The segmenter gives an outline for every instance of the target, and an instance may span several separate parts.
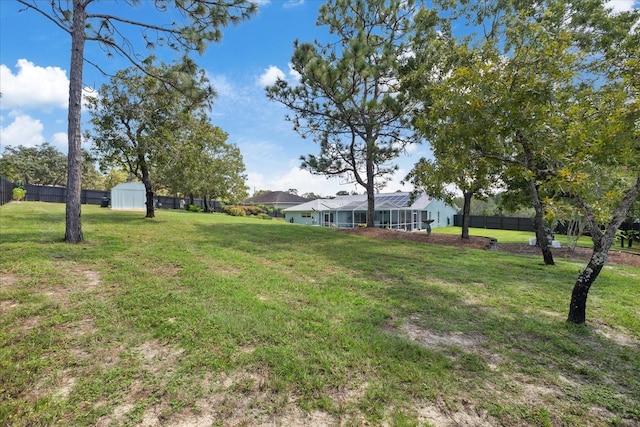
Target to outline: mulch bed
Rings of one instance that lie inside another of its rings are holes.
[[[349,229],[337,229],[339,232],[360,235],[373,238],[386,239],[407,240],[442,245],[464,247],[468,248],[489,250],[490,238],[486,237],[472,236],[468,239],[461,239],[458,235],[440,234],[434,234],[428,235],[424,232],[409,232],[380,228],[358,227]],[[608,263],[628,265],[640,268],[640,255],[621,251],[612,248],[608,255]],[[567,247],[551,249],[555,258],[567,258],[578,259],[587,261],[591,256],[592,252],[591,248],[577,247],[571,252]],[[527,244],[509,243],[498,243],[497,250],[516,254],[541,255],[539,248]]]

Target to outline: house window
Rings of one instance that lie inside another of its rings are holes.
[[[359,211],[361,212],[354,212],[354,223],[359,224],[366,224],[367,221],[366,216],[366,212]]]
[[[306,218],[310,219],[314,217],[313,216],[311,212],[302,212],[301,216],[303,217],[301,218]]]

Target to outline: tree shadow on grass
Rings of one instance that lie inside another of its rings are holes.
[[[459,292],[461,286],[483,285],[491,289],[482,292],[503,292],[506,285],[491,287],[497,280],[523,288],[533,297],[537,291],[569,295],[573,272],[549,270],[536,265],[537,257],[532,257],[531,262],[505,254],[432,247],[414,242],[385,241],[345,235],[314,227],[265,227],[259,224],[227,224],[214,226],[202,225],[200,244],[211,244],[259,257],[290,258],[294,270],[297,257],[307,256],[332,265],[342,275],[315,278],[328,289],[343,287],[366,296],[365,300],[376,307],[364,307],[348,322],[367,326],[358,328],[365,341],[380,342],[379,334],[392,333],[394,343],[371,348],[371,356],[381,362],[389,350],[395,352],[392,356],[413,363],[417,357],[435,357],[436,364],[447,358],[455,359],[451,364],[457,375],[509,394],[509,387],[545,392],[549,389],[566,399],[563,406],[586,416],[585,408],[592,406],[604,408],[611,416],[634,420],[640,419],[640,352],[637,345],[628,346],[596,333],[590,328],[565,324],[564,313],[551,313],[540,305],[540,297],[528,304],[526,294],[487,295],[495,302],[487,304]],[[426,353],[407,350],[403,342],[426,349]],[[290,241],[306,243],[292,252]],[[557,407],[551,418],[561,421],[562,415]],[[526,397],[520,396],[518,404],[527,406]],[[459,341],[452,340],[446,345],[445,337],[457,337]],[[531,390],[517,381],[531,382]],[[463,346],[466,338],[474,344],[469,347]],[[538,396],[540,404],[548,397]],[[413,327],[414,339],[407,331]],[[434,341],[432,348],[426,340]],[[421,336],[422,342],[414,337]]]

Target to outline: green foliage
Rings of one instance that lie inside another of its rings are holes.
[[[533,208],[529,207],[531,203],[525,207],[512,209],[512,206],[503,203],[504,200],[503,193],[497,193],[497,194],[483,198],[472,197],[470,213],[472,215],[489,216],[503,216],[524,217],[531,218],[534,214]],[[454,200],[455,205],[461,210],[464,202],[462,197],[456,197]]]
[[[61,186],[66,184],[67,174],[67,157],[61,152],[53,146],[48,143],[44,143],[38,146],[32,147],[17,146],[17,147],[6,146],[0,158],[0,175],[5,176],[9,181],[27,184]]]
[[[239,216],[243,217],[247,215],[246,210],[244,209],[240,206],[226,206],[223,208],[223,212],[231,216]]]
[[[17,201],[24,200],[26,197],[27,191],[23,188],[17,187],[12,189],[12,198]]]
[[[138,1],[126,2],[123,15],[103,13],[100,9],[94,10],[96,3],[92,1],[52,2],[47,6],[42,3],[23,0],[17,0],[27,9],[31,9],[41,14],[71,36],[69,101],[68,118],[68,160],[73,167],[68,172],[69,197],[67,198],[68,214],[66,221],[65,241],[78,244],[83,240],[80,217],[80,190],[82,186],[82,154],[81,111],[83,107],[83,89],[82,72],[85,60],[84,48],[87,41],[97,42],[108,56],[118,54],[130,61],[137,70],[145,69],[148,76],[161,80],[163,86],[170,87],[190,98],[202,91],[194,86],[190,78],[184,78],[190,73],[188,61],[182,62],[187,66],[164,74],[148,69],[153,58],[134,49],[136,45],[127,36],[133,30],[142,32],[146,49],[152,49],[161,46],[182,52],[186,58],[191,50],[202,54],[210,41],[219,41],[221,37],[221,27],[247,19],[257,12],[257,4],[243,0],[232,0],[193,2],[180,0],[170,1],[156,1],[150,10],[159,14],[168,13],[180,19],[149,18],[149,21],[130,19],[133,12],[127,8],[137,5]],[[153,189],[150,179],[145,176],[144,181],[149,199]],[[148,200],[147,216],[153,216],[152,200]],[[99,61],[87,61],[98,67]],[[141,175],[149,175],[142,170]]]
[[[409,61],[409,72],[405,78],[410,92],[421,98],[423,107],[418,111],[413,124],[434,142],[434,156],[442,165],[426,163],[427,179],[439,185],[448,182],[442,177],[454,169],[459,159],[469,165],[468,156],[502,164],[500,184],[505,185],[513,208],[528,200],[535,209],[534,222],[546,265],[554,263],[552,254],[543,244],[548,233],[545,221],[573,219],[576,215],[560,216],[564,212],[578,211],[596,244],[593,262],[578,278],[574,295],[581,301],[571,303],[570,321],[583,322],[588,290],[596,279],[618,228],[634,202],[640,198],[640,156],[638,132],[640,83],[639,30],[640,9],[615,14],[602,2],[587,0],[547,0],[536,2],[490,0],[481,2],[436,2],[443,17],[440,34],[430,43],[433,21],[422,15],[416,17],[415,59]],[[477,29],[479,33],[456,37],[448,29],[464,26]],[[462,171],[462,183],[473,184],[476,174],[470,169]],[[451,162],[441,161],[441,146],[452,153]],[[461,144],[460,154],[450,148]]]
[[[261,214],[266,213],[264,207],[257,205],[229,205],[223,207],[223,212],[233,216],[256,216]],[[238,212],[242,212],[241,214]]]
[[[369,220],[373,226],[373,201],[375,189],[384,187],[388,178],[398,168],[390,163],[404,152],[408,145],[417,142],[418,137],[405,127],[403,121],[415,105],[399,92],[398,81],[399,58],[407,57],[411,53],[407,43],[407,35],[411,30],[411,15],[416,10],[415,1],[379,0],[350,2],[331,0],[320,7],[317,24],[326,26],[337,39],[326,44],[295,41],[291,63],[292,70],[300,74],[300,82],[292,85],[282,79],[266,89],[268,98],[281,103],[293,113],[286,118],[293,123],[294,130],[304,137],[310,137],[321,146],[319,154],[311,154],[301,157],[303,168],[316,174],[344,177],[365,188],[369,199]]]
[[[127,171],[120,169],[110,168],[108,172],[104,175],[103,180],[103,186],[105,190],[109,191],[118,184],[128,182],[130,175]]]
[[[189,212],[202,212],[203,210],[201,206],[193,204],[189,204],[185,205],[185,210]]]
[[[238,147],[226,142],[228,135],[221,129],[211,124],[205,114],[196,116],[183,116],[179,132],[173,132],[174,144],[169,151],[165,152],[157,171],[159,181],[164,187],[177,194],[195,194],[210,200],[225,200],[233,203],[243,200],[247,195],[245,168],[242,156]]]
[[[640,231],[635,230],[631,229],[625,230],[616,230],[616,240],[620,242],[621,247],[625,248],[625,242],[628,248],[633,247],[633,242],[640,242]]]
[[[183,57],[183,62],[178,62],[171,65],[164,64],[154,65],[151,60],[145,65],[144,72],[136,67],[121,70],[111,77],[110,82],[101,86],[99,96],[87,99],[87,108],[91,117],[92,131],[85,132],[85,138],[92,141],[93,148],[103,169],[115,168],[125,170],[145,184],[147,198],[151,198],[160,180],[158,174],[165,164],[169,163],[179,148],[180,136],[193,131],[189,125],[195,116],[199,117],[208,106],[214,94],[204,74],[191,60]],[[151,77],[155,75],[179,77],[182,85],[189,85],[189,90],[184,92],[172,87],[167,88],[164,81]],[[154,216],[153,209],[147,209],[147,216]]]
[[[266,220],[272,220],[272,218],[269,214],[265,213],[259,213],[257,216],[258,218]]]

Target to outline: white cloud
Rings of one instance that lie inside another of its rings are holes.
[[[320,175],[314,175],[305,170],[301,169],[297,166],[291,166],[290,169],[281,174],[274,173],[270,175],[270,178],[260,173],[248,173],[247,183],[250,195],[256,190],[285,191],[292,189],[296,189],[299,195],[307,193],[313,193],[322,196],[329,197],[334,196],[340,191],[363,193],[365,190],[363,186],[348,182],[344,179],[337,177],[328,177]],[[403,191],[411,191],[411,187],[407,185],[402,186],[400,182],[400,176],[404,176],[404,172],[400,171],[394,178],[382,191],[386,193],[388,192]]]
[[[254,172],[246,172],[247,178],[246,184],[249,189],[249,196],[252,196],[256,191],[261,190],[267,190],[265,178],[263,174]]]
[[[633,9],[638,6],[638,2],[635,0],[609,0],[605,2],[605,6],[612,9],[615,12],[622,12],[629,11]]]
[[[0,63],[0,91],[2,95],[1,105],[3,109],[18,108],[40,108],[44,109],[59,108],[67,108],[68,100],[69,81],[66,75],[66,71],[58,67],[40,67],[25,59],[19,59],[16,65],[18,72],[14,75],[10,68]]]
[[[99,92],[93,88],[89,87],[84,87],[83,90],[82,94],[83,100],[83,107],[86,107],[87,100],[90,98],[96,98],[96,99],[100,97]],[[65,107],[66,109],[66,104]]]
[[[0,127],[0,144],[2,147],[11,146],[16,147],[21,145],[27,147],[32,147],[44,143],[45,139],[42,134],[44,127],[40,121],[29,116],[18,112],[16,113],[13,112],[9,115],[14,119],[7,127]]]
[[[235,98],[236,94],[233,84],[228,80],[226,76],[222,75],[211,75],[207,74],[207,78],[209,79],[209,82],[219,97]]]
[[[278,79],[285,80],[285,73],[275,66],[270,66],[259,78],[258,83],[260,86],[265,87],[275,84]]]
[[[66,152],[68,148],[68,134],[65,132],[58,132],[53,135],[51,143],[53,145],[61,151]]]
[[[300,6],[304,5],[305,1],[306,0],[287,0],[283,5],[284,8],[291,8]]]
[[[301,74],[294,69],[292,64],[290,62],[289,65],[289,74],[296,82],[300,82],[301,78]]]

